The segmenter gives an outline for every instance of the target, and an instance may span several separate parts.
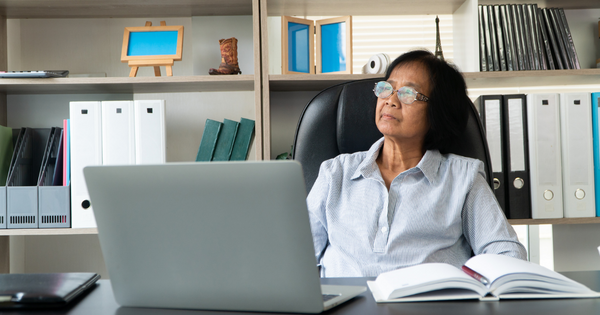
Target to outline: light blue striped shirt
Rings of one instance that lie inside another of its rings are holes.
[[[343,154],[322,163],[318,177],[308,196],[307,201],[317,260],[321,266],[321,277],[367,277],[376,276],[383,272],[428,262],[445,262],[459,267],[471,257],[471,250],[476,254],[492,253],[526,259],[526,250],[519,242],[513,228],[508,223],[487,182],[481,161],[452,154],[442,155],[436,150],[427,151],[417,166],[401,173],[392,182],[388,192],[376,162],[383,141],[383,137],[367,151],[350,154]]]

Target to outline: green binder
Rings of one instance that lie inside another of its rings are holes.
[[[240,123],[232,120],[224,119],[223,126],[218,138],[217,141],[212,161],[229,161],[232,151],[234,142]]]
[[[211,161],[216,145],[219,134],[223,124],[215,120],[207,119],[198,152],[197,156],[196,161]]]
[[[255,125],[255,121],[253,120],[242,118],[238,130],[236,138],[233,145],[233,148],[230,160],[235,160],[237,161],[246,160],[251,142],[254,134]]]
[[[11,160],[13,153],[13,133],[12,128],[0,126],[0,186],[5,186],[7,178]]]

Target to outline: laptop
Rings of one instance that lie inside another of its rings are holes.
[[[69,74],[69,70],[40,70],[36,71],[0,71],[0,78],[46,78],[61,77],[65,77]]]
[[[98,228],[99,239],[116,300],[121,306],[218,310],[319,313],[352,298],[366,290],[365,286],[333,286],[321,285],[315,256],[306,203],[305,185],[300,164],[294,161],[257,161],[253,162],[214,162],[172,163],[159,165],[91,166],[84,168],[84,174]]]

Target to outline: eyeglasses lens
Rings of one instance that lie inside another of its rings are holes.
[[[411,104],[415,101],[416,97],[416,92],[414,89],[404,86],[406,87],[402,87],[397,91],[399,100],[403,103],[406,104]]]
[[[376,84],[374,91],[375,95],[380,98],[384,98],[384,99],[388,97],[392,94],[393,90],[393,87],[388,82],[382,81]]]

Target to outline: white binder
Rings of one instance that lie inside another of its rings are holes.
[[[102,153],[104,165],[120,165],[135,164],[135,156],[134,111],[133,101],[102,101]]]
[[[595,195],[592,134],[591,101],[591,93],[583,92],[579,93],[561,93],[560,98],[561,126],[563,193],[564,203],[564,217],[595,217]]]
[[[166,162],[166,138],[165,115],[165,104],[164,100],[134,100],[135,114],[135,136],[136,158],[136,164],[158,164]]]
[[[97,101],[90,102],[70,102],[70,108],[71,168],[71,204],[72,228],[85,228],[96,227],[96,224],[83,173],[83,167],[91,165],[101,165],[102,161],[101,102]]]
[[[536,219],[545,218],[563,218],[562,170],[560,126],[559,94],[551,93],[547,94],[527,94],[527,116],[529,143],[532,218]]]

